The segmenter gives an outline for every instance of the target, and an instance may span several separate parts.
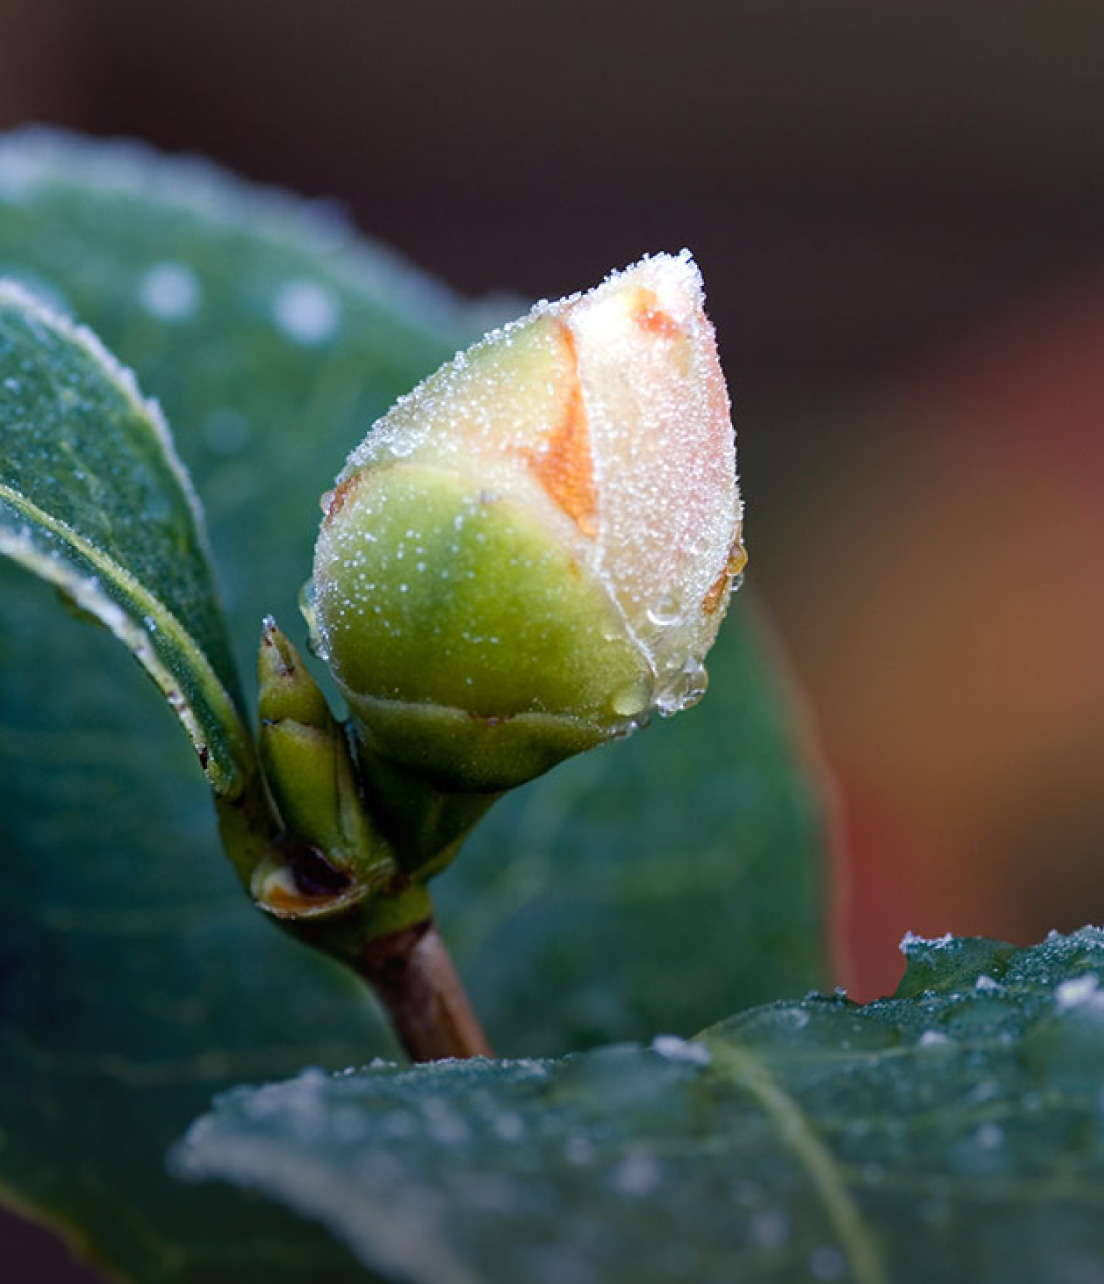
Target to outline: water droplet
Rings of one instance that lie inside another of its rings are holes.
[[[643,674],[616,691],[611,698],[611,707],[616,714],[623,717],[630,717],[641,713],[651,705],[654,691],[652,680],[649,674]]]
[[[1097,998],[1098,986],[1098,979],[1094,974],[1088,973],[1071,978],[1059,984],[1055,992],[1056,1006],[1061,1013],[1091,1002]]]
[[[658,1054],[669,1060],[705,1066],[711,1063],[711,1055],[708,1047],[702,1043],[688,1041],[678,1036],[660,1034],[653,1039],[651,1047]]]
[[[513,1141],[519,1139],[524,1134],[524,1122],[520,1115],[510,1113],[505,1113],[495,1116],[492,1126],[497,1136],[506,1141]]]
[[[682,607],[680,601],[672,594],[666,594],[658,602],[647,608],[646,615],[649,621],[657,627],[664,628],[680,622],[682,614]]]
[[[573,1135],[567,1139],[563,1147],[564,1158],[572,1164],[581,1165],[588,1164],[594,1158],[595,1150],[592,1142],[586,1137],[582,1135]]]
[[[313,579],[308,579],[301,588],[298,599],[298,605],[301,614],[308,626],[308,649],[310,653],[325,660],[325,656],[319,638],[317,627],[317,590]]]
[[[809,1012],[801,1007],[794,1006],[792,1007],[778,1009],[777,1022],[780,1028],[797,1031],[806,1027],[810,1020]]]
[[[340,324],[340,305],[333,293],[326,287],[312,280],[297,278],[284,283],[278,291],[273,306],[273,313],[276,323],[287,337],[298,343],[311,346],[322,344],[333,336]]]
[[[838,1248],[828,1245],[823,1245],[813,1250],[809,1257],[808,1263],[810,1272],[816,1280],[829,1282],[842,1279],[845,1275],[847,1267],[846,1258]]]
[[[154,316],[167,321],[182,321],[193,315],[199,307],[201,295],[198,281],[193,271],[185,265],[175,262],[163,262],[151,266],[140,279],[138,287],[139,300],[144,308]]]
[[[668,717],[699,702],[708,688],[708,675],[702,662],[695,657],[690,657],[676,672],[664,681],[655,698],[655,707],[661,716]]]
[[[989,1121],[980,1125],[975,1133],[975,1139],[978,1145],[984,1149],[991,1150],[999,1148],[1004,1143],[1004,1132],[999,1124]]]
[[[643,1151],[632,1151],[619,1162],[610,1175],[610,1184],[618,1194],[631,1197],[648,1195],[654,1192],[662,1182],[662,1171],[658,1160],[654,1155]]]
[[[768,1249],[778,1249],[784,1246],[789,1239],[791,1230],[789,1217],[781,1210],[768,1208],[757,1211],[752,1217],[750,1225],[751,1236],[758,1246]]]
[[[933,1029],[928,1029],[923,1032],[918,1041],[920,1046],[925,1047],[937,1046],[947,1044],[949,1040],[948,1036],[941,1031]]]

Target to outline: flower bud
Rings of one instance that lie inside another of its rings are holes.
[[[734,578],[745,564],[729,404],[697,267],[686,251],[644,259],[586,294],[536,306],[525,318],[491,334],[430,377],[375,425],[326,496],[307,603],[317,651],[330,665],[368,753],[451,790],[496,791],[521,783],[575,752],[630,731],[655,711],[667,715],[697,700],[705,689],[704,657],[715,637]]]

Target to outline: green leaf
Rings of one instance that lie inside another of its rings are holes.
[[[286,1083],[227,1093],[175,1152],[175,1166],[184,1175],[219,1177],[260,1189],[332,1228],[365,1262],[393,1279],[423,1284],[533,1284],[537,1282],[685,1284],[740,1280],[742,1284],[845,1280],[860,1284],[1006,1284],[1098,1280],[1104,1269],[1104,930],[1089,928],[1020,952],[997,942],[910,942],[904,996],[857,1007],[838,995],[759,1007],[725,1022],[690,1043],[663,1037],[650,1046],[616,1045],[556,1062],[442,1063],[409,1071],[383,1066],[333,1078],[313,1069]]]
[[[76,605],[104,623],[139,659],[177,714],[219,794],[236,794],[253,768],[253,747],[238,710],[236,681],[226,632],[215,597],[202,530],[202,514],[157,405],[142,400],[131,374],[120,367],[92,335],[48,311],[21,288],[0,282],[0,551],[59,587]]]
[[[0,1090],[0,1180],[21,1204],[66,1225],[128,1279],[147,1281],[343,1280],[347,1254],[295,1219],[261,1211],[221,1187],[187,1189],[164,1175],[164,1150],[222,1085],[287,1076],[308,1063],[337,1069],[394,1049],[359,987],[251,911],[219,849],[206,790],[185,743],[120,647],[62,612],[30,575],[0,566]],[[308,577],[321,495],[367,427],[399,395],[499,317],[466,305],[350,232],[329,211],[234,183],[200,162],[166,160],[133,145],[94,145],[36,132],[0,140],[0,270],[91,326],[165,408],[181,456],[202,495],[237,663],[252,667],[261,619],[269,610],[294,635],[299,585]],[[664,1029],[687,1032],[744,1003],[801,992],[824,979],[822,832],[816,791],[791,731],[789,709],[747,602],[740,601],[710,665],[714,686],[699,708],[559,770],[496,807],[439,886],[442,927],[501,1050],[547,1053]]]

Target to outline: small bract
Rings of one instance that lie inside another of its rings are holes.
[[[527,316],[485,337],[399,401],[372,429],[326,496],[307,603],[317,650],[334,672],[367,752],[452,789],[490,792],[519,784],[567,756],[634,729],[654,711],[668,715],[696,701],[705,690],[704,660],[744,562],[734,439],[726,390],[697,267],[687,252],[646,258],[587,293],[535,306]]]

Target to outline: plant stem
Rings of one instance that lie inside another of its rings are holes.
[[[389,1013],[395,1029],[408,1055],[416,1062],[494,1055],[479,1023],[433,918],[372,940],[359,957],[356,966]]]

